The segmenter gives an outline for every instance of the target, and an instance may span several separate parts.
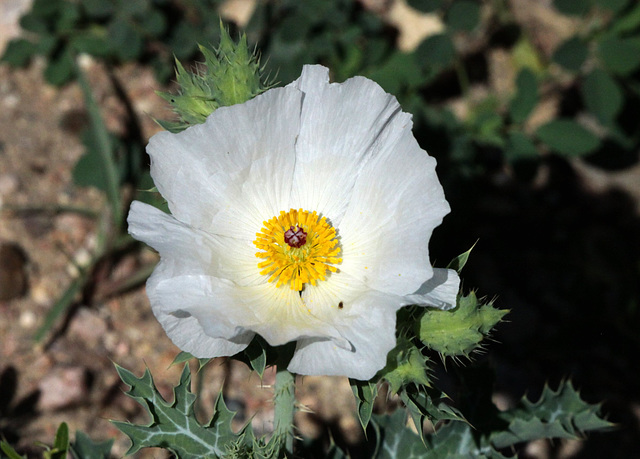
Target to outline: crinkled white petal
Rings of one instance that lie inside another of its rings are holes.
[[[253,240],[263,221],[288,208],[295,162],[295,143],[300,127],[300,116],[302,93],[294,88],[289,87],[270,90],[243,104],[218,108],[203,124],[191,127],[180,133],[161,132],[151,138],[147,151],[151,158],[151,174],[159,191],[168,202],[172,214],[179,220],[201,229],[221,235]]]
[[[316,315],[310,306],[303,300],[298,292],[286,286],[277,287],[273,284],[262,285],[243,288],[237,295],[246,307],[251,309],[257,320],[250,324],[250,328],[261,335],[270,345],[278,345],[308,337],[321,337],[341,341],[341,336],[334,326]]]
[[[434,307],[445,310],[453,309],[456,305],[457,297],[460,287],[460,279],[458,274],[455,270],[440,268],[434,268],[432,278],[422,284],[418,290],[412,294],[404,296],[403,305],[417,305]]]
[[[376,152],[362,170],[356,181],[349,205],[339,229],[343,251],[343,262],[340,268],[374,289],[400,295],[415,291],[424,281],[433,275],[429,258],[428,243],[433,230],[450,210],[435,172],[435,160],[419,147],[411,131],[411,116],[402,112],[389,122],[385,130],[378,138],[373,148]]]
[[[334,341],[325,339],[311,338],[298,341],[295,353],[288,367],[291,372],[306,375],[340,375],[362,380],[369,380],[385,365],[387,353],[396,345],[395,332],[396,311],[401,306],[398,297],[373,291],[369,291],[356,300],[351,306],[352,317],[343,319],[338,327],[343,337],[352,346],[346,347]]]
[[[265,277],[260,275],[258,270],[255,246],[250,241],[213,235],[181,222],[150,205],[133,201],[128,218],[130,234],[137,239],[146,243],[159,252],[163,260],[161,267],[165,277],[193,274],[200,275],[214,276],[227,279],[241,286],[258,284],[266,282]]]
[[[341,84],[329,84],[328,68],[308,65],[303,68],[300,78],[289,85],[304,91],[300,131],[296,147],[296,162],[293,183],[292,200],[293,206],[316,211],[329,218],[334,226],[339,226],[341,218],[349,202],[352,189],[356,179],[367,162],[372,151],[372,145],[388,123],[400,110],[397,100],[373,81],[360,77],[352,78]]]

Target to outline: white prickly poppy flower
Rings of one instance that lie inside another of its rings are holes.
[[[412,133],[411,115],[403,112],[396,99],[370,80],[358,76],[340,84],[329,84],[328,69],[321,66],[305,66],[299,79],[284,88],[271,89],[246,103],[217,109],[204,124],[193,126],[178,134],[162,132],[152,137],[147,149],[151,159],[151,173],[158,190],[168,202],[171,216],[143,203],[133,202],[128,219],[130,234],[158,250],[162,259],[146,286],[154,314],[178,347],[200,358],[232,355],[243,350],[257,333],[273,346],[296,340],[297,346],[288,370],[305,375],[342,375],[363,380],[369,379],[386,364],[386,355],[395,345],[396,310],[410,304],[447,308],[454,307],[460,281],[455,271],[431,268],[428,251],[429,236],[450,210],[435,172],[435,160],[419,147]]]

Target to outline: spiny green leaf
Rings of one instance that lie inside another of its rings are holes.
[[[187,362],[192,359],[197,358],[187,352],[181,351],[174,359],[170,365],[171,366]],[[198,370],[200,370],[212,359],[208,358],[198,358],[199,366]]]
[[[489,442],[486,437],[479,436],[470,425],[464,422],[453,421],[442,426],[434,435],[430,435],[427,439],[427,444],[428,452],[423,458],[477,458],[506,459],[506,457],[496,450]]]
[[[142,377],[138,378],[126,369],[116,365],[116,369],[122,381],[131,387],[127,394],[146,408],[151,420],[149,425],[137,425],[127,422],[111,421],[130,438],[132,444],[127,454],[132,454],[145,447],[159,447],[168,449],[179,458],[206,457],[220,457],[225,455],[228,447],[238,441],[241,434],[248,442],[253,436],[250,429],[245,429],[237,435],[231,429],[233,414],[225,405],[221,395],[217,398],[211,420],[206,426],[200,424],[194,415],[194,404],[196,397],[189,389],[191,378],[189,366],[185,365],[178,385],[174,389],[174,402],[168,403],[162,397],[154,384],[151,374],[147,368]]]
[[[419,330],[419,338],[426,346],[437,351],[443,356],[468,356],[481,342],[509,310],[494,309],[491,303],[484,305],[480,303],[473,291],[467,296],[459,296],[456,309],[445,311],[433,309],[426,310],[420,321]]]
[[[428,357],[422,354],[421,350],[408,338],[400,336],[397,341],[396,347],[389,352],[387,356],[387,365],[378,373],[379,377],[384,379],[389,383],[390,389],[393,393],[397,393],[404,387],[414,384],[417,386],[425,386],[429,387],[431,384],[428,375]]]
[[[403,410],[396,410],[393,414],[384,416],[374,416],[374,422],[377,432],[378,448],[375,457],[378,459],[421,459],[425,457],[426,450],[418,435],[417,435],[405,426],[406,422],[406,417]]]
[[[491,435],[491,442],[498,448],[508,447],[517,443],[542,438],[578,438],[582,432],[609,428],[613,425],[599,416],[600,406],[587,403],[580,398],[579,392],[575,390],[570,382],[562,382],[555,392],[546,385],[542,394],[537,402],[531,402],[525,396],[514,409],[501,413],[500,417],[509,423],[508,430],[500,432],[496,432]]]
[[[376,382],[355,380],[350,378],[349,381],[356,400],[358,418],[365,433],[371,417],[375,400],[378,393],[378,387]]]
[[[422,441],[426,446],[426,441],[423,430],[424,421],[428,419],[433,425],[444,420],[466,421],[464,417],[456,408],[451,406],[444,401],[446,396],[436,389],[432,389],[424,387],[408,387],[403,390],[401,394],[401,398],[414,422]]]
[[[76,431],[75,441],[71,446],[71,453],[75,459],[109,459],[110,457],[112,447],[114,440],[112,439],[101,442],[93,442],[90,437],[81,431]]]

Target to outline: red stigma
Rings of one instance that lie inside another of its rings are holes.
[[[290,246],[294,248],[298,248],[302,246],[306,243],[307,235],[302,228],[298,227],[291,226],[289,230],[284,233],[284,241]]]

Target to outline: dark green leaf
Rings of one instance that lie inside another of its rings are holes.
[[[59,55],[52,58],[49,62],[44,72],[45,79],[51,84],[57,86],[63,85],[73,78],[74,70],[74,62],[69,51],[64,51]]]
[[[451,64],[455,56],[455,47],[449,35],[445,34],[440,34],[429,37],[421,43],[414,53],[418,63],[422,67],[428,67],[439,66],[443,67]]]
[[[594,4],[600,8],[611,11],[611,12],[616,13],[623,10],[628,4],[629,0],[592,0]]]
[[[582,96],[585,102],[586,107],[605,125],[614,120],[622,108],[623,104],[623,94],[621,89],[617,82],[604,70],[596,68],[585,78],[582,87]]]
[[[136,58],[141,54],[143,45],[142,38],[130,22],[120,19],[116,19],[110,23],[107,30],[109,42],[114,53],[122,60],[131,60]]]
[[[553,55],[552,60],[566,69],[572,72],[578,72],[586,59],[588,54],[588,48],[581,38],[575,36],[568,39],[558,46]]]
[[[535,107],[538,101],[538,88],[536,76],[530,69],[525,68],[520,71],[516,80],[516,92],[515,96],[511,101],[509,108],[512,120],[517,123],[523,123],[528,117],[531,112]]]
[[[349,379],[350,384],[356,400],[358,418],[362,427],[365,432],[370,421],[376,397],[377,397],[378,391],[377,383],[370,381],[358,381],[360,380]]]
[[[477,2],[468,0],[458,0],[453,3],[447,12],[446,19],[446,23],[449,28],[454,31],[471,31],[480,23],[480,7]]]
[[[90,186],[102,191],[106,192],[108,188],[107,180],[98,146],[97,141],[91,130],[87,130],[82,133],[82,140],[85,146],[86,150],[75,165],[72,174],[74,184],[81,187]],[[110,144],[113,145],[112,138]]]
[[[622,16],[613,22],[610,31],[611,33],[620,35],[628,32],[632,32],[636,30],[640,27],[640,3],[635,7]]]
[[[53,449],[57,450],[57,454],[52,456],[52,458],[66,458],[66,454],[69,447],[69,434],[68,425],[64,422],[60,424],[58,429],[54,440]]]
[[[114,13],[114,4],[112,1],[98,0],[81,0],[81,5],[84,9],[87,15],[92,18],[99,19],[106,18]]]
[[[258,373],[261,379],[266,368],[267,360],[267,352],[264,341],[260,338],[257,335],[251,342],[247,348],[245,348],[244,352],[249,361],[251,368]]]
[[[447,268],[455,270],[460,273],[463,268],[466,264],[471,253],[471,252],[477,243],[477,240],[471,247],[471,248],[456,257],[448,264]]]
[[[103,57],[108,55],[111,48],[109,43],[104,39],[107,37],[102,37],[89,33],[79,33],[72,38],[71,42],[70,42],[76,52],[89,54],[95,56],[99,56]]]
[[[568,15],[576,15],[574,16],[584,15],[588,10],[590,6],[589,2],[585,0],[554,0],[554,5],[557,10],[562,13]]]
[[[537,149],[533,142],[523,133],[519,131],[516,131],[509,133],[505,154],[508,159],[512,161],[531,159],[539,158],[539,154]]]
[[[74,458],[75,459],[110,459],[111,451],[114,440],[110,439],[102,442],[93,442],[88,435],[81,431],[76,431],[75,441],[71,446],[71,452]]]
[[[419,11],[429,13],[427,12],[432,12],[442,7],[443,3],[443,0],[408,0],[408,4]]]
[[[36,51],[36,45],[30,41],[23,39],[17,39],[10,41],[1,60],[15,67],[21,67],[27,65]]]
[[[637,69],[640,64],[640,45],[637,40],[630,38],[623,39],[614,37],[609,37],[601,40],[598,44],[598,54],[604,65],[610,70],[618,75],[625,76]]]
[[[599,138],[576,122],[569,119],[558,119],[549,122],[539,128],[536,133],[537,137],[552,150],[563,155],[570,156],[577,156],[593,152],[599,147],[600,143]]]
[[[376,68],[367,76],[379,84],[389,93],[398,95],[403,88],[411,86],[416,86],[423,82],[421,71],[412,55],[398,51],[395,51],[383,65]]]

